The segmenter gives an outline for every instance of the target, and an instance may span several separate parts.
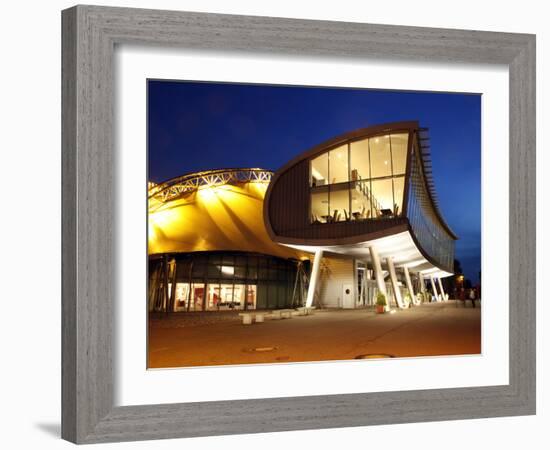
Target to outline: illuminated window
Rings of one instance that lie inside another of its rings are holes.
[[[373,209],[374,215],[376,217],[392,217],[394,209],[393,192],[393,187],[392,178],[387,179],[377,180],[372,180]]]
[[[169,307],[174,311],[184,313],[198,311],[240,310],[273,307],[289,307],[293,294],[303,297],[303,293],[300,289],[297,294],[294,290],[297,263],[276,258],[241,253],[223,252],[216,252],[204,255],[196,253],[191,257],[187,255],[177,257],[176,273],[168,274],[170,278],[177,277],[176,286],[169,282],[167,287],[169,301],[165,300],[165,288],[162,282],[164,264],[162,260],[151,263],[150,275],[149,310],[165,311]],[[328,187],[320,188],[325,190],[328,197]],[[271,292],[272,285],[276,291]],[[196,273],[194,268],[200,268]]]
[[[329,154],[329,175],[331,184],[344,182],[348,181],[349,170],[348,161],[348,145],[346,144],[330,151]]]
[[[220,301],[221,301],[220,292],[220,286],[217,284],[210,284],[208,285],[207,308],[209,310],[218,310]]]
[[[404,191],[404,179],[405,181],[404,175],[400,177],[394,177],[393,180],[394,202],[394,215],[399,216],[402,212],[403,199]]]
[[[242,284],[236,284],[233,286],[232,309],[237,309],[241,310],[245,308],[246,285]]]
[[[331,220],[335,222],[344,221],[350,220],[349,197],[349,188],[347,184],[336,188],[331,187],[330,194],[330,204]]]
[[[246,295],[245,293],[246,301],[246,309],[256,309],[256,294],[257,286],[255,285],[250,285],[246,286]]]
[[[191,297],[190,310],[198,311],[202,311],[203,307],[205,290],[203,283],[193,283],[191,286]]]
[[[328,161],[329,163],[328,153],[324,153],[311,161],[311,187],[320,186],[328,184],[328,179],[329,175],[328,168]]]
[[[408,133],[401,133],[399,134],[393,134],[390,136],[391,144],[391,149],[393,165],[393,176],[398,175],[405,174],[406,169],[407,157]]]
[[[234,292],[233,291],[233,284],[220,284],[220,290],[218,306],[219,310],[223,310],[238,309],[238,302],[235,301],[233,297]]]
[[[350,177],[351,181],[364,180],[370,178],[369,149],[368,139],[365,139],[350,143],[350,162],[351,166]]]
[[[367,180],[362,182],[354,183],[353,187],[350,192],[351,194],[351,204],[352,220],[363,220],[368,219],[372,217],[371,209],[370,192],[370,184]]]
[[[321,154],[311,161],[312,186],[311,195],[311,223],[327,223],[396,217],[402,215],[403,205],[404,179],[407,163],[408,132],[377,136],[345,144]],[[326,189],[328,184],[328,194]]]
[[[383,177],[392,175],[391,164],[391,156],[389,135],[379,136],[369,139],[371,172],[371,177],[374,178]]]
[[[229,277],[233,277],[234,273],[234,267],[232,266],[228,266],[222,265],[220,268],[221,274],[224,276]]]
[[[185,311],[188,309],[189,287],[189,283],[176,283],[175,295],[174,304],[174,311]],[[169,292],[171,292],[172,284],[173,283],[169,283]]]
[[[312,223],[324,223],[328,222],[329,212],[328,191],[326,188],[320,191],[318,190],[312,192],[311,197],[311,219]]]

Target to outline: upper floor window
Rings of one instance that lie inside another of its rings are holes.
[[[367,139],[357,141],[350,143],[350,159],[351,171],[350,173],[352,181],[356,181],[370,179],[369,145],[369,140]]]
[[[329,170],[330,184],[345,182],[349,181],[349,164],[348,145],[346,144],[329,151]]]
[[[404,177],[407,163],[408,133],[402,132],[365,138],[344,144],[329,150],[314,158],[310,161],[311,185],[311,220],[315,223],[320,223],[359,220],[384,217],[396,217],[401,215],[403,207]]]
[[[406,169],[407,157],[408,137],[408,133],[401,133],[399,134],[393,134],[390,136],[391,142],[392,166],[392,172],[394,176],[396,175],[405,174]]]
[[[329,159],[328,152],[325,152],[311,161],[311,186],[320,186],[328,184],[329,174]]]
[[[391,156],[390,139],[389,134],[385,136],[380,136],[369,139],[370,156],[371,166],[371,178],[378,178],[392,175],[392,163]]]

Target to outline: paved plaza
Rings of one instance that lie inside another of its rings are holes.
[[[149,368],[265,363],[280,363],[327,360],[347,360],[373,355],[390,355],[394,357],[405,357],[477,354],[481,353],[481,307],[472,308],[470,301],[465,306],[460,302],[450,301],[443,303],[430,303],[389,314],[376,315],[371,309],[341,310],[321,310],[310,316],[300,316],[282,320],[267,320],[263,323],[243,326],[237,313],[178,313],[167,315],[151,315],[149,323]]]

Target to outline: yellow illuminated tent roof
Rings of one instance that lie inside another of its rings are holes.
[[[304,258],[304,253],[275,243],[270,239],[264,225],[263,216],[263,201],[272,173],[259,169],[228,169],[187,175],[156,185],[150,182],[149,193],[148,254],[155,254],[206,251],[242,251],[260,253],[287,258]]]

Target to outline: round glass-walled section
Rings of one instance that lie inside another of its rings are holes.
[[[156,255],[149,258],[149,310],[173,312],[219,311],[288,308],[302,305],[306,295],[306,275],[309,271],[309,261],[302,261],[280,258],[267,255],[239,252],[196,252],[192,253]]]

